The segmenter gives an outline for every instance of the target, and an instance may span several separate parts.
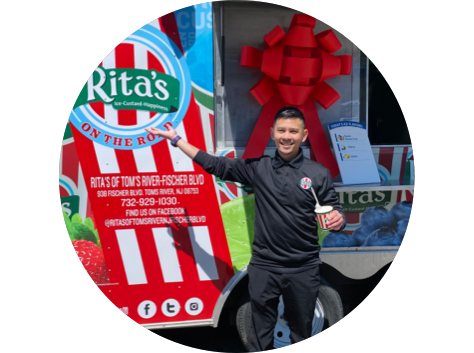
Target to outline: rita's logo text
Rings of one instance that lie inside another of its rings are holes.
[[[171,113],[176,111],[179,106],[179,81],[174,77],[153,70],[131,69],[105,69],[99,66],[89,78],[76,102],[75,107],[95,102],[100,101],[106,104],[110,104],[116,109],[129,109],[144,110],[165,113]]]

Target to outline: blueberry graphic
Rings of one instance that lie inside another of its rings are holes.
[[[356,242],[358,246],[362,245],[365,241],[367,237],[371,232],[366,230],[364,227],[360,227],[353,232],[352,235]]]
[[[363,213],[361,217],[361,223],[363,228],[369,232],[379,229],[384,226],[388,226],[388,227],[392,226],[394,222],[394,218],[392,214],[383,207],[377,206],[378,207],[373,207],[366,209]]]
[[[410,219],[403,219],[399,221],[398,222],[396,228],[396,232],[399,237],[403,240],[407,227],[409,220]]]
[[[346,233],[341,231],[342,232],[331,232],[323,238],[322,247],[352,247],[357,246],[356,239],[355,241],[354,237]]]
[[[396,222],[403,219],[409,219],[412,207],[412,202],[406,201],[402,201],[393,206],[390,212],[393,216]]]
[[[366,239],[362,247],[373,246],[401,246],[401,239],[395,231],[388,227],[385,226],[381,228],[370,233]]]

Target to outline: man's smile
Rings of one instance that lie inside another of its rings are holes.
[[[300,144],[306,140],[307,136],[307,131],[304,127],[302,121],[296,118],[282,118],[275,121],[274,126],[270,131],[272,139],[274,140],[277,148],[284,157],[284,159],[289,161],[298,156]]]

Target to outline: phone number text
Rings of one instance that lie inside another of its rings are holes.
[[[139,199],[133,198],[121,199],[122,203],[122,207],[148,206],[163,205],[174,205],[178,204],[177,198],[175,197],[163,197],[161,198],[137,198]]]

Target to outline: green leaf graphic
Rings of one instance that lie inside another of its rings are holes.
[[[96,243],[100,249],[101,247],[100,239],[98,233],[98,231],[97,230],[93,230],[95,231],[93,232],[95,236],[97,241]]]
[[[71,220],[73,224],[81,224],[82,226],[83,222],[83,221],[79,213],[77,213],[73,215]]]
[[[91,218],[86,218],[84,222],[84,225],[88,227],[92,232],[93,230],[94,232],[95,228],[94,224]]]
[[[75,240],[87,240],[92,242],[97,245],[97,239],[93,231],[92,231],[85,225],[81,223],[73,223],[72,226],[73,228],[73,232]]]

